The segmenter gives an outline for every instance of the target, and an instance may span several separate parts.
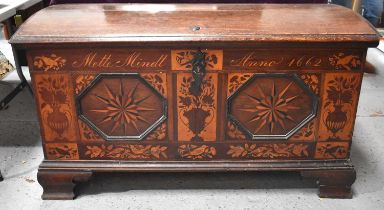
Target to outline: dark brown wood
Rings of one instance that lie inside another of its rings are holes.
[[[120,162],[103,160],[95,161],[86,160],[82,161],[76,161],[44,160],[39,168],[42,170],[60,170],[64,171],[83,170],[88,170],[94,172],[162,172],[166,171],[171,172],[214,172],[237,171],[257,171],[261,172],[266,171],[302,171],[325,170],[333,169],[338,170],[348,170],[353,167],[350,160],[341,159],[337,160],[275,160],[277,161],[263,160],[233,161],[228,160],[198,161],[153,161],[149,162],[137,161],[118,161]]]
[[[256,74],[252,77],[231,95],[228,99],[228,114],[231,120],[239,127],[244,130],[250,135],[252,139],[259,139],[275,137],[277,139],[288,138],[296,132],[302,125],[307,123],[315,117],[317,108],[318,100],[315,94],[307,87],[303,81],[294,75],[280,74],[275,73],[273,74]]]
[[[85,182],[89,180],[92,175],[92,171],[82,170],[51,170],[39,169],[37,176],[38,181],[43,188],[43,192],[42,199],[47,200],[66,200],[75,198],[74,189],[77,183],[81,182]]]
[[[143,49],[129,47],[113,48],[107,47],[91,49],[85,48],[81,48],[63,49],[58,47],[46,49],[30,50],[30,58],[29,63],[35,65],[30,71],[47,71],[54,70],[55,64],[57,65],[56,70],[64,70],[60,65],[65,58],[65,71],[82,71],[103,72],[162,72],[167,71],[174,72],[171,65],[178,59],[176,54],[187,50],[198,48],[199,45],[184,49],[168,47],[166,48],[155,47]],[[365,48],[357,47],[351,45],[351,48],[338,48],[334,49],[330,48],[320,48],[315,51],[296,46],[288,49],[280,47],[275,48],[261,47],[253,48],[247,47],[231,48],[225,47],[218,50],[212,50],[212,54],[218,57],[221,64],[217,64],[223,70],[230,72],[268,72],[272,70],[293,73],[300,70],[315,70],[319,71],[336,70],[361,70],[363,66],[362,63],[365,57]],[[178,72],[188,72],[191,70],[186,68],[178,69],[174,66]],[[217,66],[216,69],[207,68],[207,72],[217,72]],[[72,53],[74,49],[76,50],[76,54]],[[58,57],[51,57],[52,54]]]
[[[78,176],[86,178],[92,172],[174,171],[178,172],[213,171],[296,171],[320,181],[320,196],[348,198],[355,174],[349,159],[352,137],[367,48],[378,44],[378,37],[374,29],[353,12],[338,6],[326,5],[150,5],[126,4],[88,5],[58,5],[44,10],[29,19],[11,40],[14,46],[26,50],[35,94],[36,106],[40,123],[45,159],[38,170],[48,198],[72,198],[73,181]],[[59,191],[55,180],[59,180],[65,192]],[[59,27],[46,19],[62,23]],[[89,22],[90,15],[98,18]]]
[[[309,4],[297,5],[283,4],[279,5],[257,4],[244,5],[240,4],[173,4],[159,5],[149,4],[145,5],[139,4],[102,4],[98,5],[88,4],[81,6],[68,4],[66,5],[55,5],[39,12],[19,29],[18,35],[12,38],[11,43],[45,43],[102,42],[164,42],[221,41],[239,41],[266,42],[270,41],[289,42],[301,41],[308,42],[326,42],[355,41],[376,42],[378,35],[362,18],[352,11],[339,6]],[[64,14],[71,10],[71,18],[59,14]],[[49,20],[53,19],[63,24],[59,25]],[[200,26],[200,30],[192,30],[196,26]],[[94,17],[90,22],[89,17]],[[67,25],[72,30],[67,30]]]
[[[301,175],[306,178],[311,178],[316,180],[319,187],[319,197],[326,198],[352,198],[352,193],[351,186],[355,181],[356,177],[356,173],[353,167],[348,169],[341,169],[343,170],[335,169],[323,170],[301,171]]]
[[[291,171],[300,172],[304,178],[314,179],[318,182],[319,188],[319,196],[325,198],[352,198],[351,186],[355,180],[356,174],[349,160],[307,161],[309,160],[295,161],[258,161],[251,161],[245,162],[219,161],[203,162],[199,161],[189,162],[182,161],[176,162],[155,162],[144,164],[140,162],[128,161],[123,161],[118,164],[106,161],[100,161],[97,163],[90,161],[84,161],[80,162],[74,161],[44,161],[40,166],[40,170],[56,171],[57,169],[61,170],[60,174],[72,173],[73,170],[88,170],[94,172],[161,172],[165,171],[174,172],[217,172],[240,171],[253,171],[257,172],[270,171]],[[51,187],[48,188],[57,192],[58,188]],[[56,197],[48,197],[45,199],[59,199]]]
[[[97,76],[89,86],[81,92],[77,98],[78,112],[82,120],[97,131],[99,135],[108,140],[122,140],[120,139],[142,140],[159,125],[166,119],[166,114],[167,110],[165,98],[154,88],[149,84],[138,74],[105,74]],[[119,126],[122,122],[125,126]]]

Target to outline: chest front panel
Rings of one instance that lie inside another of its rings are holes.
[[[205,49],[200,51],[204,54],[204,60],[196,63],[197,48],[183,49],[172,48],[152,49],[87,49],[73,49],[31,50],[28,55],[40,121],[46,159],[75,160],[154,160],[158,161],[177,160],[313,159],[343,159],[348,158],[362,76],[362,67],[365,55],[363,50],[355,49],[235,49]],[[193,74],[193,70],[202,68],[201,63],[206,72]]]

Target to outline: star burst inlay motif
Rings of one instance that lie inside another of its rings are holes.
[[[118,93],[114,93],[108,86],[104,84],[105,89],[107,94],[107,97],[96,94],[93,95],[104,105],[103,109],[94,109],[90,111],[99,113],[105,115],[98,124],[108,123],[112,122],[113,128],[112,126],[111,133],[112,133],[120,126],[125,135],[130,125],[139,132],[143,131],[139,131],[138,122],[141,121],[149,125],[152,125],[142,115],[143,112],[153,111],[157,110],[152,108],[142,106],[141,104],[153,95],[149,95],[139,98],[136,96],[137,88],[139,84],[138,81],[125,95],[123,85],[121,80],[120,83],[120,87]]]
[[[290,82],[280,93],[276,86],[275,81],[273,81],[271,88],[270,93],[266,93],[261,89],[259,85],[255,85],[256,87],[256,91],[258,96],[254,96],[253,94],[243,93],[245,97],[247,97],[250,99],[251,105],[246,108],[239,108],[239,110],[255,114],[245,123],[250,124],[254,124],[259,126],[255,126],[254,133],[258,133],[262,128],[267,127],[269,132],[273,133],[275,129],[278,125],[285,129],[287,119],[289,121],[296,122],[290,115],[290,110],[296,110],[301,109],[301,107],[291,103],[296,100],[300,95],[287,96],[287,93],[293,82]]]

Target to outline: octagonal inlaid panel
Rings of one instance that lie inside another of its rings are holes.
[[[231,120],[249,134],[252,139],[287,139],[308,122],[315,117],[318,101],[316,96],[296,75],[288,74],[256,74],[244,84],[228,98],[228,115]]]
[[[92,128],[107,140],[141,140],[150,132],[156,128],[159,124],[165,120],[166,116],[166,102],[162,95],[137,74],[99,74],[92,82],[78,97],[77,101],[79,116]]]

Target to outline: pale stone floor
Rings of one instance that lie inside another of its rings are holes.
[[[80,196],[74,201],[44,201],[40,199],[42,189],[36,179],[37,168],[43,157],[37,120],[32,96],[26,91],[17,96],[10,105],[9,109],[0,112],[0,168],[5,178],[0,184],[0,210],[37,209],[147,209],[340,209],[357,210],[384,209],[384,139],[384,60],[381,56],[375,63],[382,69],[373,74],[366,74],[364,78],[353,140],[351,157],[357,171],[357,180],[353,186],[354,198],[345,200],[339,199],[321,199],[316,195],[317,190],[312,182],[301,181],[298,174],[261,173],[207,174],[177,174],[173,173],[135,174],[101,174],[94,177],[92,181],[79,186]],[[12,87],[0,84],[0,96],[4,96]]]

